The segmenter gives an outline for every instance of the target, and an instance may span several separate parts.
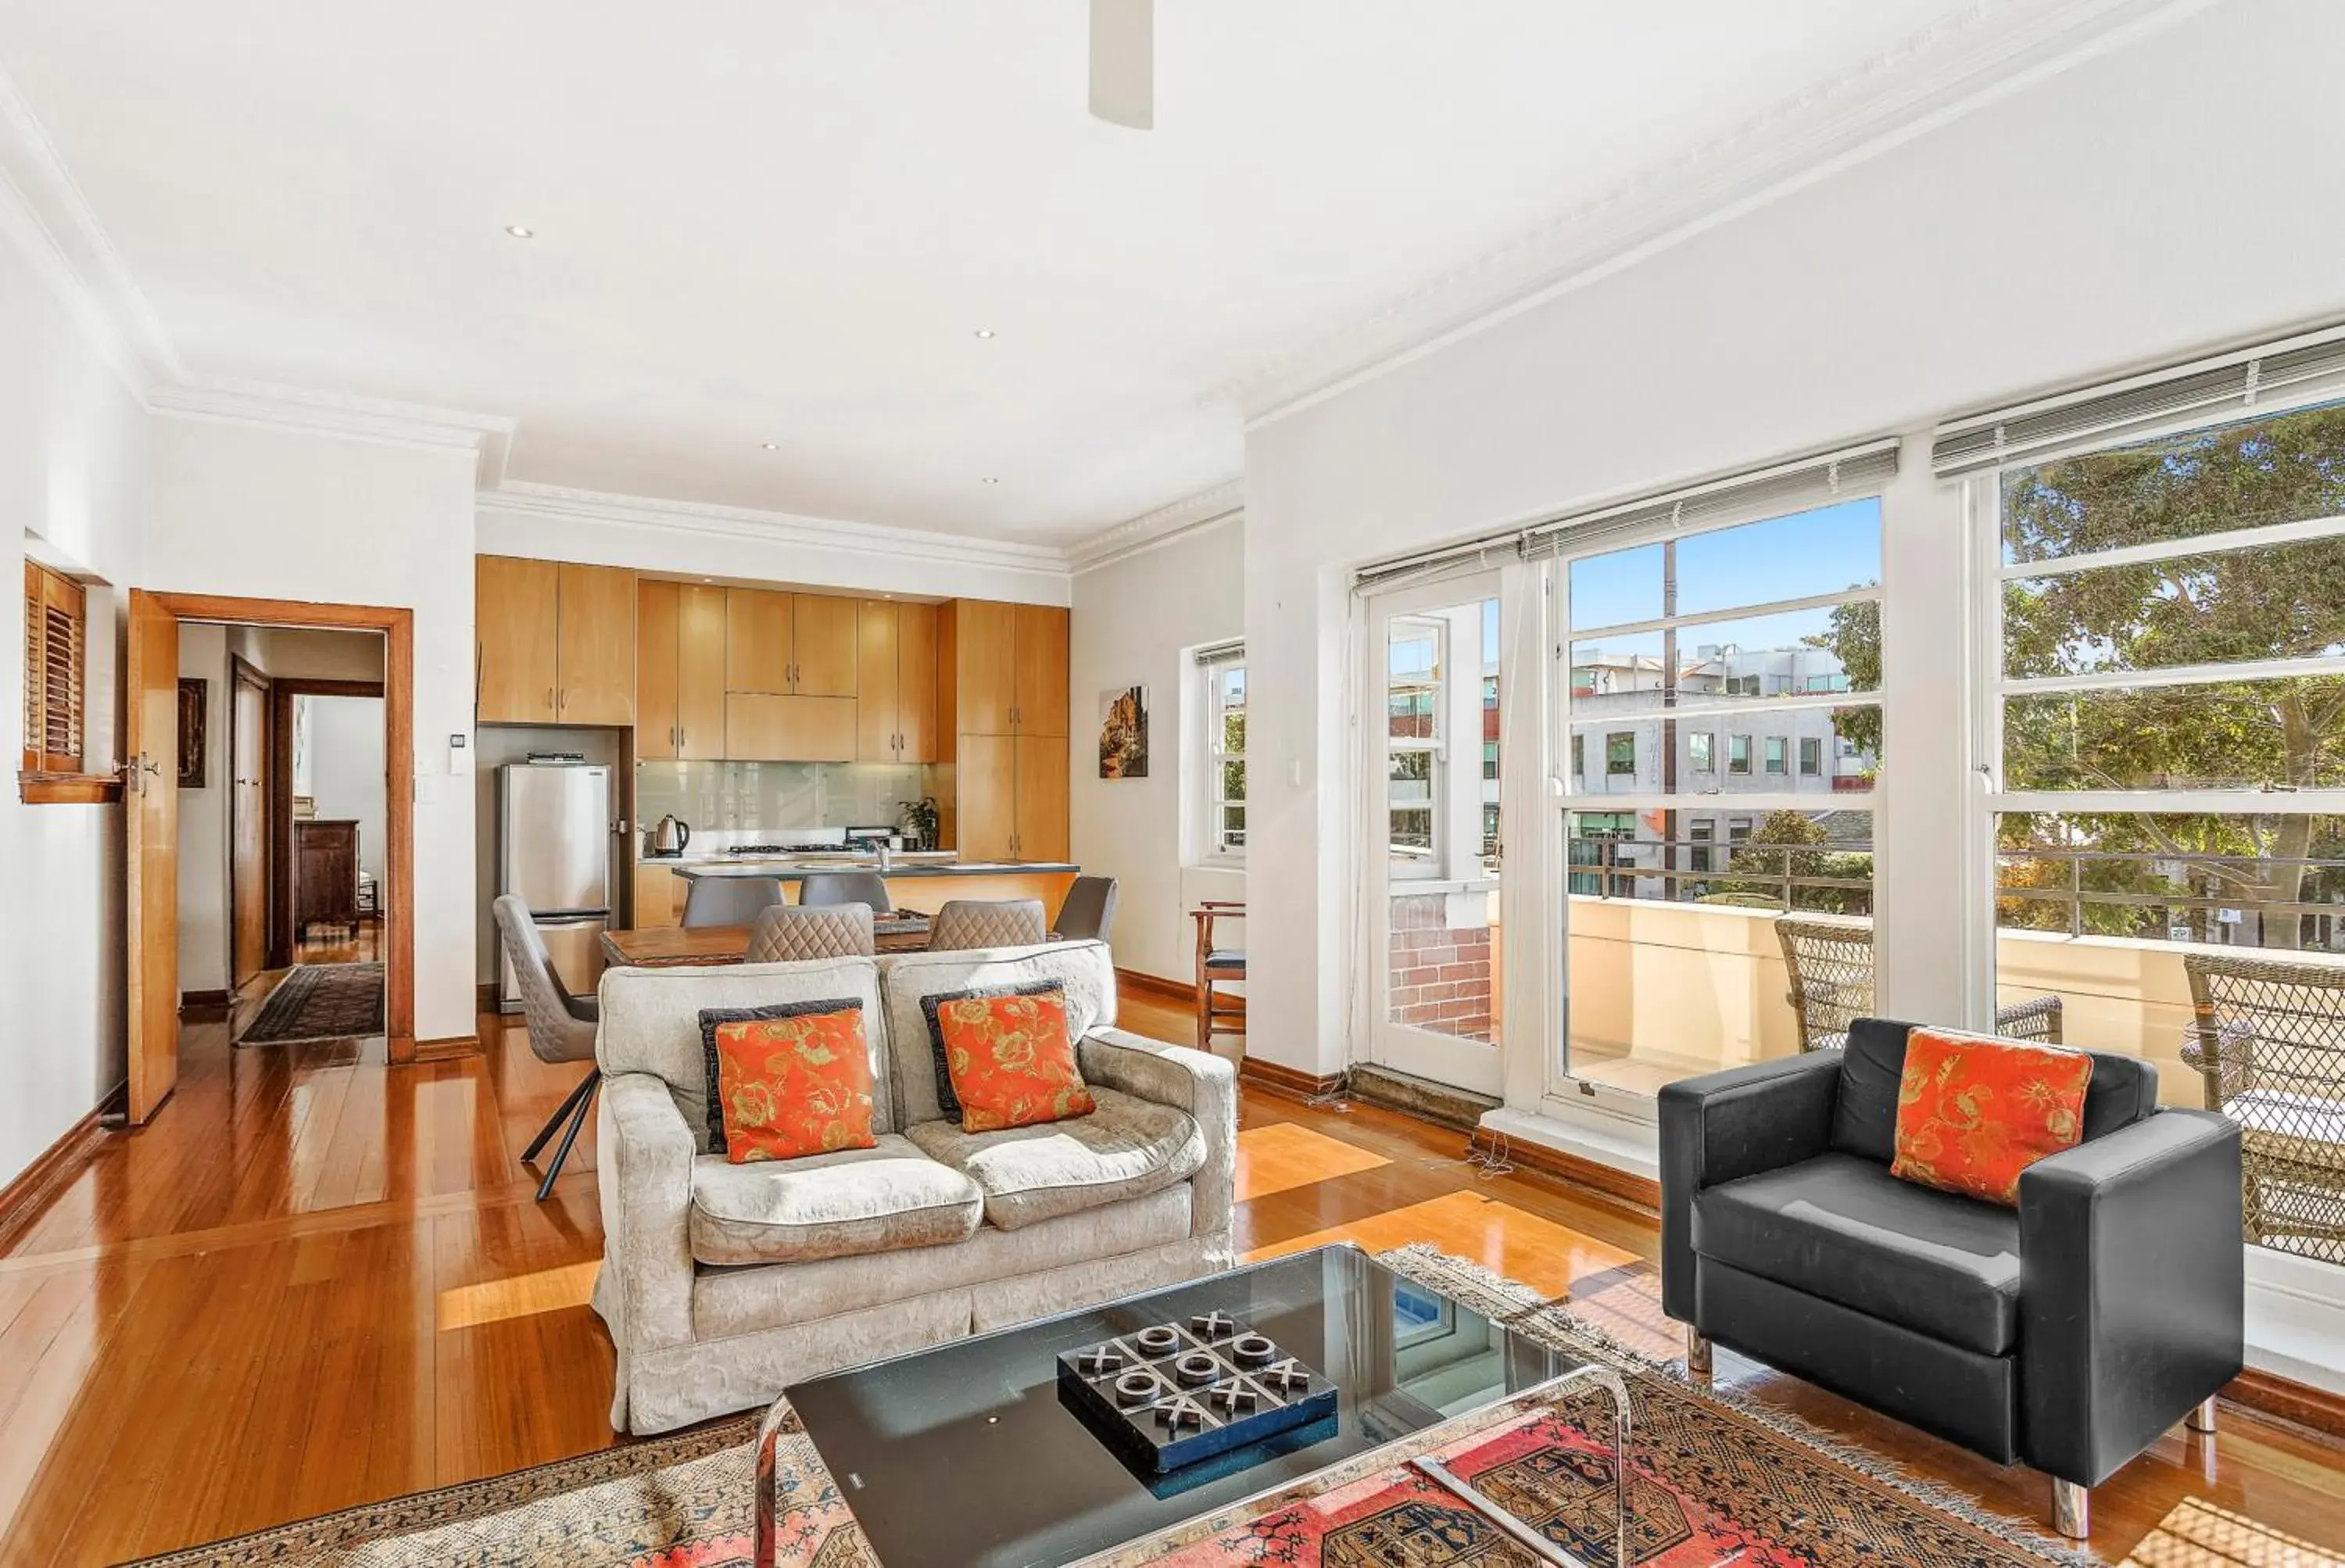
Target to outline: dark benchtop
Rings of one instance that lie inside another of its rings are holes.
[[[809,862],[787,858],[763,860],[746,857],[715,859],[679,859],[646,857],[639,862],[645,867],[669,866],[680,876],[691,879],[752,876],[771,877],[785,882],[796,882],[809,875],[852,871],[878,871],[876,861]],[[1073,863],[1049,861],[897,862],[883,874],[890,879],[904,878],[1076,874],[1081,869]]]

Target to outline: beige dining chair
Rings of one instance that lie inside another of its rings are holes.
[[[951,951],[1041,944],[1047,937],[1042,901],[1036,900],[953,901],[946,901],[934,918],[929,945],[929,951]]]
[[[867,906],[877,915],[887,913],[891,903],[885,880],[874,871],[809,872],[801,882],[798,903],[807,907],[835,907],[859,904]]]
[[[756,963],[873,955],[876,952],[873,910],[858,902],[829,907],[808,908],[802,905],[777,904],[757,915],[745,955],[748,962]]]
[[[523,995],[529,1044],[534,1056],[550,1064],[593,1062],[599,1016],[596,999],[574,995],[559,978],[527,905],[517,895],[504,894],[494,900],[492,915]],[[600,1071],[592,1068],[539,1131],[522,1155],[523,1163],[533,1162],[559,1128],[563,1135],[551,1163],[544,1170],[536,1196],[542,1203],[548,1196],[592,1107]]]

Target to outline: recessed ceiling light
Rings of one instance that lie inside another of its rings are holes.
[[[762,450],[772,451],[777,450],[777,443],[770,441],[760,443]]]
[[[516,224],[507,226],[504,230],[507,235],[515,239],[527,239],[534,237],[534,230],[525,226]]]
[[[987,485],[997,485],[1000,481],[996,477],[987,476],[980,479],[980,483]]]
[[[989,328],[976,329],[973,334],[976,338],[982,340],[991,340],[997,336],[996,331]]]

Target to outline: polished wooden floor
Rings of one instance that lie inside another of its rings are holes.
[[[546,1205],[516,1155],[579,1074],[531,1057],[516,1023],[484,1017],[482,1057],[388,1068],[380,1042],[231,1049],[225,1021],[188,1024],[180,1090],[149,1128],[108,1138],[60,1197],[17,1232],[0,1263],[0,1563],[107,1563],[606,1446],[611,1350],[585,1300],[599,1245],[591,1129]],[[1670,1355],[1678,1339],[1658,1312],[1650,1217],[1536,1176],[1488,1174],[1462,1161],[1458,1135],[1369,1107],[1315,1106],[1249,1091],[1243,1110],[1240,1245],[1258,1256],[1349,1237],[1373,1247],[1426,1240],[1563,1297],[1627,1341]],[[2096,1547],[2116,1562],[2182,1498],[2199,1497],[2298,1535],[2345,1544],[2345,1450],[2238,1410],[2211,1451],[2171,1437],[2095,1493]],[[2015,1515],[2036,1516],[2047,1502],[2041,1476],[2001,1470],[1721,1353],[1719,1375]],[[1168,1038],[1187,1037],[1186,1015],[1131,1000],[1126,1023]]]

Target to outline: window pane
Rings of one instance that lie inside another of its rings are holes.
[[[1749,818],[1681,809],[1671,812],[1566,812],[1569,1000],[1566,1067],[1573,1076],[1648,1094],[1676,1079],[1760,1059],[1794,1054],[1801,1045],[1771,921],[1784,910],[1863,919],[1872,913],[1872,814],[1863,810],[1777,811]],[[1660,923],[1636,920],[1637,903],[1663,901],[1693,906],[1684,920]],[[1718,1007],[1716,998],[1751,998],[1750,1006]]]
[[[1430,801],[1432,791],[1433,754],[1429,749],[1416,748],[1392,752],[1388,766],[1388,798],[1396,803]]]
[[[1657,544],[1582,558],[1571,563],[1568,571],[1569,616],[1573,625],[1583,626],[1618,625],[1660,618],[1663,614],[1663,545]]]
[[[1822,745],[1820,738],[1803,737],[1799,739],[1800,772],[1804,777],[1820,775],[1822,771]]]
[[[1678,704],[1730,697],[1766,698],[1822,691],[1877,691],[1880,686],[1879,605],[1867,601],[1826,608],[1681,626],[1676,635]],[[1576,716],[1614,711],[1654,711],[1669,706],[1663,632],[1654,631],[1572,643],[1570,662],[1590,677],[1585,695],[1576,691],[1572,706]]]
[[[1245,783],[1245,764],[1240,760],[1225,760],[1220,765],[1219,775],[1221,799],[1225,801],[1243,801],[1246,799]]]
[[[1242,847],[1245,840],[1245,809],[1242,805],[1223,807],[1220,811],[1222,839],[1226,847]]]
[[[1650,792],[1692,797],[1760,790],[1839,793],[1870,791],[1880,770],[1883,711],[1876,706],[1862,705],[1838,708],[1759,709],[1731,721],[1752,728],[1721,728],[1717,716],[1690,719],[1641,718],[1626,732],[1609,723],[1573,727],[1574,750],[1602,748],[1605,768],[1592,778],[1576,764],[1574,789],[1581,792]],[[1667,745],[1674,745],[1678,758],[1673,776],[1665,776],[1661,765]],[[1633,765],[1627,771],[1612,771],[1613,759],[1633,752]],[[1802,759],[1798,772],[1790,770],[1786,759],[1795,755]]]
[[[2309,677],[2108,691],[2046,694],[2005,699],[2004,748],[2006,787],[2015,789],[2345,788],[2345,677]]]
[[[1606,740],[1607,774],[1634,774],[1636,763],[1636,737],[1633,732],[1615,732],[1608,734]]]
[[[1699,772],[1714,772],[1715,734],[1709,731],[1694,731],[1687,736],[1689,763],[1693,770]]]
[[[1430,809],[1421,807],[1394,808],[1390,812],[1390,843],[1395,858],[1428,858],[1432,850],[1432,815]]]
[[[2331,405],[2202,429],[2182,435],[2075,456],[2003,475],[2004,559],[2014,564],[2062,558],[2127,545],[2186,539],[2220,531],[2345,514],[2345,405]]]
[[[2102,568],[2007,584],[2005,593],[2005,669],[2018,677],[2247,660],[2345,654],[2345,537]]]
[[[1678,542],[1678,614],[1701,614],[1745,605],[1817,596],[1880,584],[1880,501],[1868,498],[1690,536]],[[1582,626],[1605,624],[1579,614],[1575,599],[1575,622]]]
[[[1786,773],[1787,738],[1782,737],[1768,737],[1765,743],[1766,769],[1769,774],[1781,775]]]

